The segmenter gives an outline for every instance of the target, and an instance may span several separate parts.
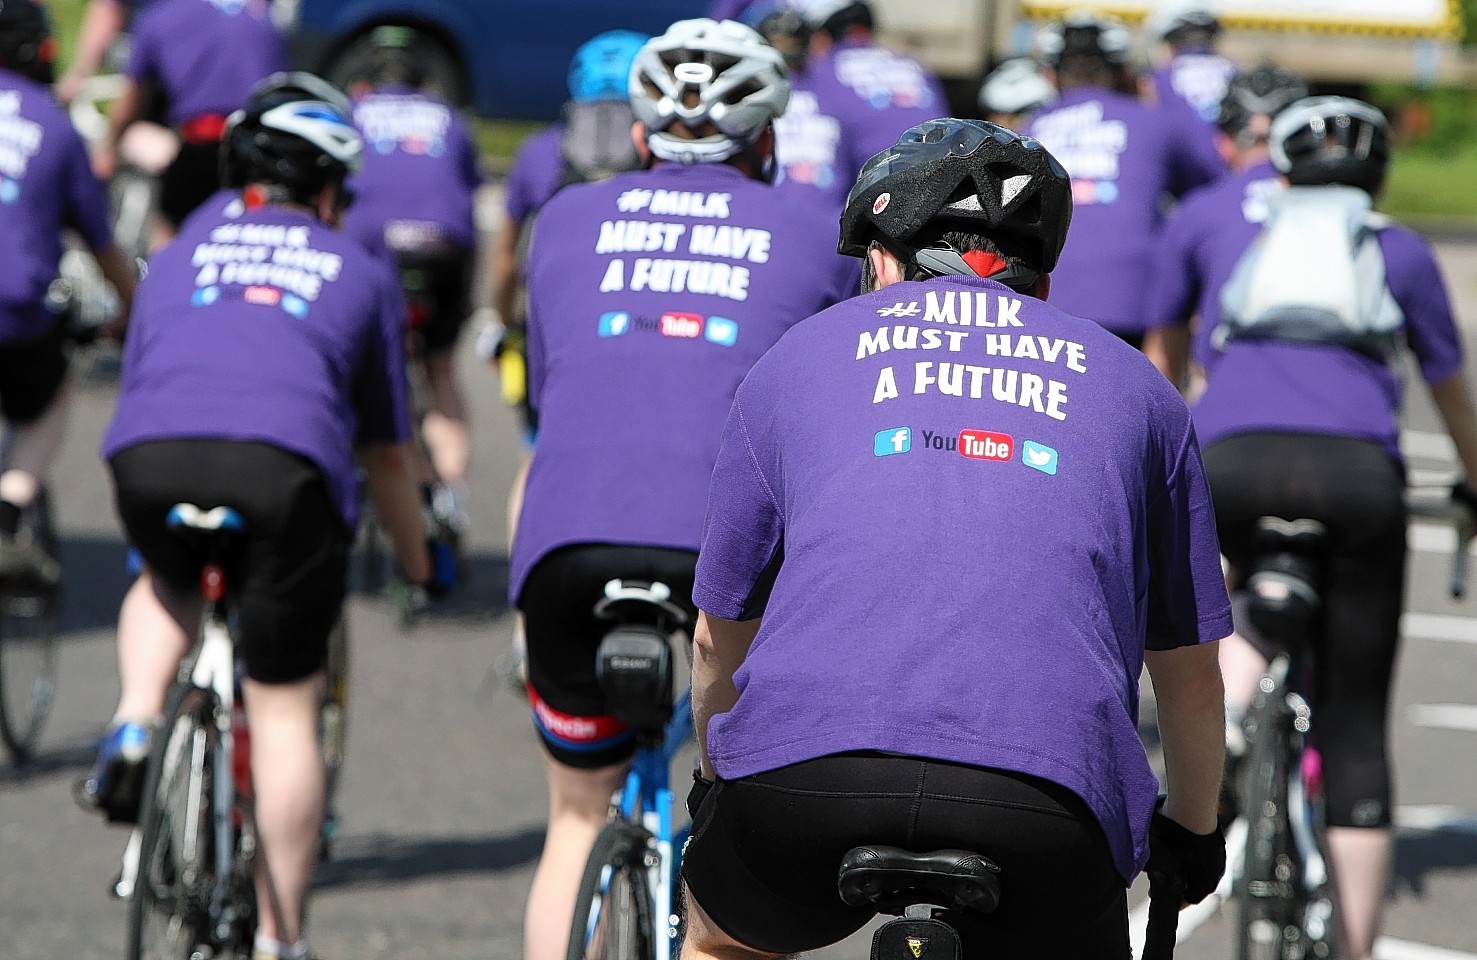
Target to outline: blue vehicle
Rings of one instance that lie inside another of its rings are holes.
[[[341,87],[357,76],[372,48],[370,33],[377,27],[393,25],[408,28],[428,70],[430,84],[451,101],[468,105],[484,116],[542,121],[555,119],[568,96],[566,76],[575,48],[598,33],[618,27],[658,35],[673,21],[704,15],[707,0],[276,0],[277,18],[290,33],[295,64],[324,76]]]

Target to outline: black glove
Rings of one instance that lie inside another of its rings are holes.
[[[702,803],[714,786],[715,782],[702,777],[700,770],[695,768],[693,772],[693,785],[689,792],[686,802],[686,808],[690,817],[695,818],[696,814]]]
[[[1473,517],[1477,519],[1477,491],[1464,479],[1455,482],[1452,487],[1450,495],[1452,501],[1462,505],[1471,513]]]
[[[1177,881],[1183,884],[1185,902],[1198,903],[1215,890],[1226,867],[1225,835],[1219,828],[1206,835],[1196,834],[1158,811],[1165,799],[1161,797],[1156,805],[1150,828],[1150,849],[1147,871],[1152,882]]]
[[[460,573],[458,560],[455,552],[451,545],[439,539],[430,538],[426,540],[431,574],[422,586],[429,597],[442,598],[457,585]]]

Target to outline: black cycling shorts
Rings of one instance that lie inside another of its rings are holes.
[[[266,443],[206,439],[147,442],[121,450],[111,461],[118,512],[129,537],[159,581],[183,596],[198,591],[204,556],[194,552],[182,538],[165,527],[166,514],[174,504],[187,501],[205,509],[226,505],[242,513],[247,526],[238,548],[224,559],[228,586],[239,617],[239,639],[248,677],[264,683],[289,683],[304,679],[324,666],[328,636],[340,614],[345,595],[349,535],[318,468],[306,459]]]
[[[397,253],[402,285],[406,290],[407,302],[413,313],[423,312],[424,316],[410,318],[419,323],[415,330],[424,353],[433,354],[449,351],[454,347],[470,313],[473,251],[453,246],[445,252],[431,255]]]
[[[714,785],[697,811],[683,862],[684,879],[695,900],[727,935],[753,948],[785,955],[817,949],[848,937],[872,920],[871,911],[846,906],[837,893],[838,867],[847,850],[863,845],[888,845],[919,853],[952,848],[977,852],[1000,866],[1001,903],[993,914],[951,914],[967,958],[1010,957],[1129,960],[1126,889],[1099,823],[1083,801],[1065,787],[1023,774],[888,754],[848,752]]]
[[[65,382],[68,365],[64,344],[65,334],[60,323],[42,336],[32,340],[0,344],[0,419],[23,426],[37,420],[53,403]]]
[[[596,678],[596,656],[602,637],[614,625],[593,615],[593,607],[604,595],[604,584],[616,578],[661,582],[671,588],[673,599],[697,616],[690,603],[697,553],[690,551],[655,547],[594,544],[579,544],[558,549],[541,558],[528,575],[517,601],[525,619],[529,697],[542,743],[554,760],[573,768],[594,769],[622,762],[634,754],[635,742],[629,727],[611,715]]]
[[[178,154],[161,175],[159,205],[161,214],[176,230],[187,217],[220,189],[219,157],[221,148],[219,143],[193,143],[186,141],[181,143]]]

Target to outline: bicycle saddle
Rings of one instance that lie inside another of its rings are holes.
[[[1317,555],[1322,549],[1327,531],[1321,522],[1309,519],[1297,519],[1289,520],[1271,515],[1258,518],[1254,540],[1259,552],[1284,551],[1306,556]]]
[[[890,846],[861,846],[848,851],[842,859],[838,879],[838,891],[843,901],[854,907],[871,906],[880,913],[900,915],[913,905],[926,903],[949,909],[989,913],[997,907],[1000,899],[999,867],[981,855],[964,850],[940,850],[927,853],[914,853]]]

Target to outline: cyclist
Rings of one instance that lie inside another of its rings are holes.
[[[131,33],[127,88],[110,110],[109,130],[94,156],[94,168],[101,180],[109,180],[117,167],[118,146],[127,127],[140,117],[149,98],[158,92],[166,98],[168,119],[180,139],[179,151],[161,176],[159,207],[164,222],[159,239],[170,238],[188,214],[217,191],[216,166],[227,115],[244,104],[252,88],[269,75],[287,69],[286,48],[262,0],[225,4],[204,0],[152,0],[135,19]]]
[[[1213,135],[1227,86],[1237,71],[1236,63],[1215,52],[1215,43],[1221,28],[1214,11],[1206,4],[1197,0],[1161,0],[1145,21],[1145,31],[1160,47],[1157,66],[1142,79],[1146,99],[1163,107],[1182,111],[1186,108],[1203,122],[1209,134]]]
[[[695,822],[684,860],[688,913],[683,957],[764,957],[810,950],[849,936],[871,917],[838,899],[835,875],[844,852],[860,844],[972,849],[999,863],[1003,897],[994,915],[957,917],[968,956],[1129,957],[1125,886],[1145,865],[1185,876],[1192,902],[1212,891],[1225,863],[1215,815],[1223,725],[1216,647],[1232,626],[1198,449],[1186,405],[1145,359],[1102,328],[1044,304],[1072,212],[1069,176],[1039,143],[983,121],[943,119],[914,127],[864,168],[842,218],[840,252],[862,258],[868,293],[800,323],[755,366],[737,391],[715,469],[693,597],[702,612],[694,645],[692,702],[702,770],[689,801]],[[1137,678],[1146,662],[1155,685],[1168,774],[1168,800],[1155,814],[1155,783],[1137,733]]]
[[[737,384],[752,363],[798,319],[847,295],[847,263],[823,250],[836,236],[833,222],[807,207],[794,205],[763,181],[773,147],[772,121],[785,107],[789,91],[781,56],[754,31],[734,21],[680,20],[641,48],[629,78],[637,141],[649,168],[558,192],[541,213],[528,261],[529,394],[540,428],[511,558],[510,594],[527,623],[528,693],[547,760],[550,800],[548,833],[528,901],[524,957],[563,957],[581,870],[636,746],[631,730],[611,716],[595,676],[596,651],[605,625],[591,614],[607,580],[622,577],[665,582],[686,605],[702,523],[703,503],[724,417]]]
[[[1014,130],[1023,130],[1035,112],[1053,103],[1057,98],[1057,91],[1038,63],[1028,57],[1018,57],[1004,61],[987,76],[979,91],[978,102],[986,120]]]
[[[80,95],[86,82],[101,68],[115,42],[122,36],[128,21],[141,7],[146,6],[149,0],[87,0],[79,26],[71,62],[67,70],[56,82],[56,97],[64,103],[70,103]]]
[[[0,9],[0,264],[0,382],[0,540],[0,577],[28,576],[53,585],[61,574],[58,564],[21,518],[36,497],[62,442],[67,411],[65,325],[50,294],[63,250],[63,229],[74,228],[96,256],[106,278],[115,286],[125,307],[134,283],[134,265],[114,246],[103,190],[91,173],[84,144],[50,95],[52,36],[46,10],[31,0],[8,0]]]
[[[369,488],[407,580],[443,589],[454,575],[447,550],[428,550],[412,471],[403,354],[404,299],[388,266],[334,229],[348,200],[343,181],[357,165],[362,146],[342,96],[316,76],[293,74],[270,78],[230,120],[222,146],[222,181],[239,192],[240,203],[220,211],[207,207],[185,224],[178,241],[154,255],[147,280],[140,284],[127,340],[117,409],[101,446],[112,471],[119,516],[147,566],[125,597],[118,626],[122,695],[86,789],[112,820],[135,820],[142,761],[169,685],[192,644],[200,614],[198,583],[200,560],[165,528],[166,513],[175,502],[233,506],[247,521],[238,567],[230,570],[239,618],[244,697],[252,726],[251,750],[255,819],[260,841],[256,960],[297,960],[305,955],[302,916],[317,854],[325,780],[316,731],[327,639],[344,599],[348,547],[357,509],[354,447],[369,476]]]
[[[1252,328],[1229,338],[1208,357],[1206,391],[1194,408],[1223,547],[1233,568],[1244,571],[1257,518],[1267,515],[1318,520],[1329,530],[1322,591],[1324,614],[1315,686],[1330,854],[1341,959],[1370,960],[1390,874],[1391,781],[1388,762],[1387,713],[1399,632],[1407,554],[1404,465],[1397,445],[1401,378],[1388,349],[1308,336],[1292,341],[1276,329],[1260,334]],[[1467,481],[1454,486],[1453,497],[1477,506],[1470,479],[1477,476],[1477,421],[1462,373],[1463,350],[1439,268],[1426,242],[1401,225],[1375,220],[1386,294],[1404,317],[1399,332],[1412,351],[1455,445]],[[1279,114],[1269,133],[1273,164],[1292,187],[1278,199],[1273,214],[1284,215],[1292,191],[1328,191],[1330,196],[1368,204],[1384,183],[1390,147],[1388,126],[1381,112],[1361,101],[1331,97],[1302,99]],[[1264,662],[1237,640],[1223,646],[1229,707],[1234,714],[1245,710]],[[1272,265],[1311,287],[1322,275],[1316,266],[1289,261]]]
[[[1272,122],[1284,108],[1308,95],[1308,86],[1302,77],[1270,64],[1237,74],[1228,85],[1218,118],[1218,145],[1231,174],[1189,195],[1167,220],[1155,244],[1153,276],[1145,301],[1148,328],[1143,351],[1166,375],[1193,398],[1203,386],[1203,370],[1212,330],[1220,325],[1219,292],[1229,278],[1237,260],[1261,228],[1272,200],[1283,190],[1283,183],[1269,157],[1268,138]],[[1194,316],[1199,315],[1199,334],[1194,348],[1195,372],[1190,370],[1190,326]]]
[[[361,171],[349,182],[356,201],[344,218],[344,230],[373,250],[389,249],[399,263],[411,309],[409,321],[416,335],[417,360],[424,368],[431,398],[420,428],[431,459],[425,480],[432,513],[458,539],[465,535],[468,523],[466,478],[471,446],[464,397],[456,376],[454,347],[468,316],[477,239],[474,217],[475,194],[482,182],[475,146],[468,128],[451,105],[422,91],[426,71],[407,42],[409,30],[381,26],[370,36],[376,43],[365,75],[354,87],[354,118],[368,147]]]
[[[1066,312],[1097,321],[1136,347],[1141,344],[1145,328],[1142,312],[1152,238],[1158,229],[1165,195],[1178,195],[1221,175],[1222,161],[1205,157],[1192,133],[1166,113],[1148,108],[1127,91],[1133,89],[1129,73],[1130,35],[1120,23],[1084,12],[1044,29],[1037,44],[1062,96],[1053,105],[1037,113],[1025,132],[1042,142],[1072,175],[1076,210],[1071,241],[1065,249],[1061,277],[1053,291],[1057,302]]]

